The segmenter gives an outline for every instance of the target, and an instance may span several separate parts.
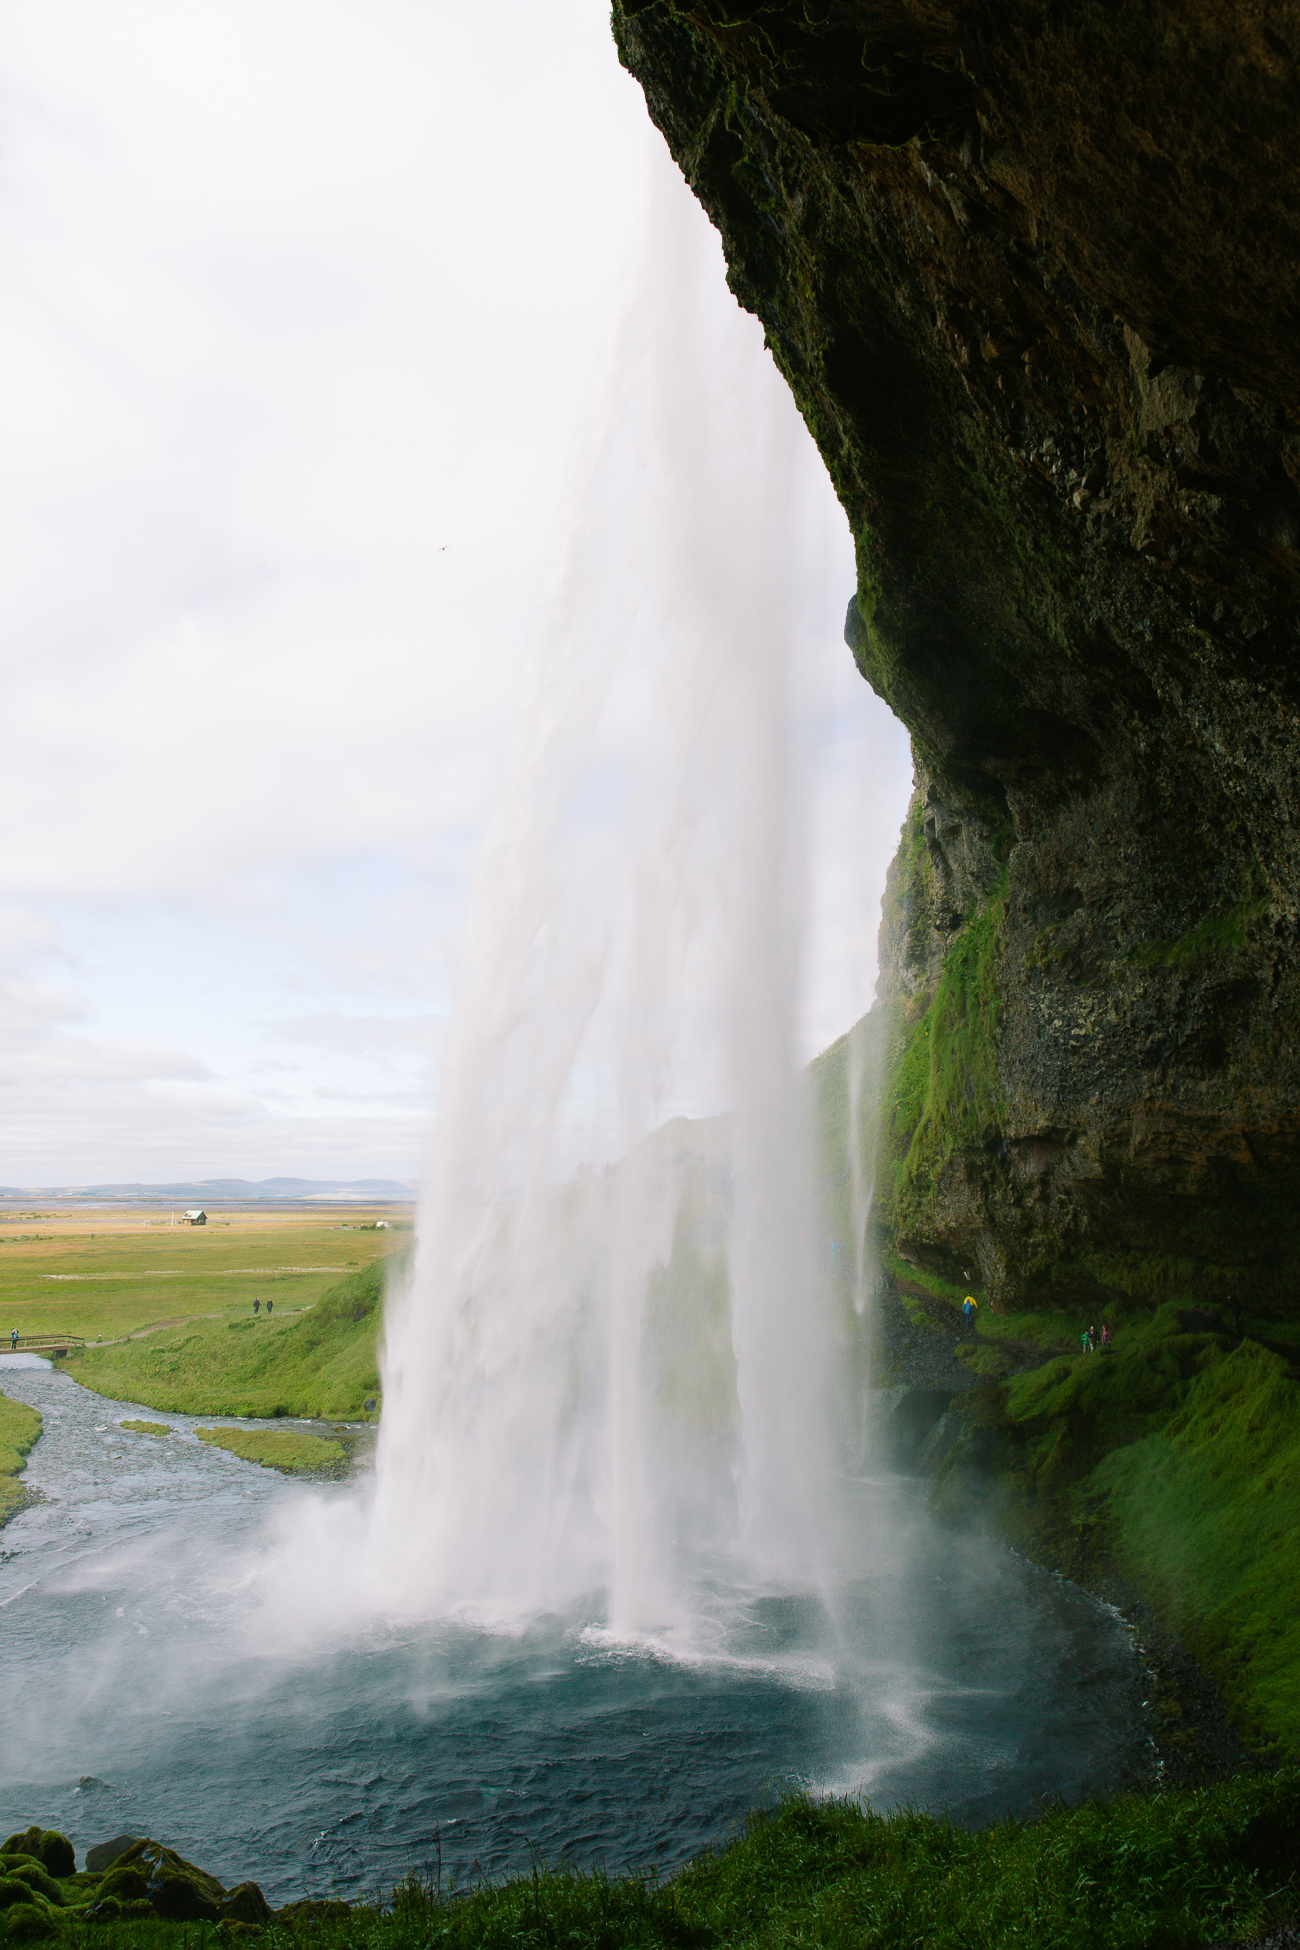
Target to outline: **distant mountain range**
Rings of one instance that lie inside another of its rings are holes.
[[[411,1199],[418,1189],[412,1182],[383,1179],[315,1180],[300,1178],[278,1177],[259,1181],[230,1178],[162,1183],[108,1183],[76,1186],[0,1187],[0,1200],[75,1199],[165,1200],[190,1204],[268,1201]]]

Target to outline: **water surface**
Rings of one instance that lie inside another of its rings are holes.
[[[274,1902],[305,1893],[355,1894],[439,1859],[445,1873],[501,1872],[544,1860],[671,1867],[732,1833],[748,1809],[793,1788],[866,1794],[879,1806],[914,1800],[966,1820],[1032,1810],[1037,1796],[1108,1788],[1143,1771],[1148,1754],[1140,1672],[1123,1622],[1070,1587],[977,1540],[932,1529],[924,1513],[924,1485],[888,1477],[852,1485],[857,1540],[837,1589],[822,1598],[702,1579],[697,1629],[666,1643],[619,1644],[604,1629],[598,1604],[507,1631],[372,1619],[338,1632],[319,1580],[267,1603],[267,1565],[305,1497],[335,1505],[357,1493],[340,1484],[303,1488],[196,1441],[192,1431],[222,1418],[169,1415],[95,1397],[62,1373],[8,1364],[3,1390],[40,1408],[47,1431],[30,1457],[27,1482],[43,1499],[0,1533],[0,1833],[37,1821],[66,1828],[79,1850],[123,1830],[158,1836],[227,1880],[253,1874]],[[120,1420],[137,1415],[173,1430],[159,1442],[122,1432]],[[346,1560],[331,1572],[340,1607],[354,1599]]]

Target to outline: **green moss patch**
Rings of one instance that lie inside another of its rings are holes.
[[[155,1438],[167,1436],[172,1433],[170,1425],[137,1419],[127,1419],[120,1422],[119,1426],[127,1431]]]
[[[291,1474],[334,1473],[347,1464],[348,1453],[344,1445],[311,1435],[290,1431],[269,1431],[214,1428],[195,1431],[199,1440],[225,1450],[244,1460]]]
[[[1008,1373],[1014,1365],[1012,1358],[1000,1348],[978,1345],[962,1345],[955,1350],[957,1359],[973,1372],[982,1377],[997,1377]]]
[[[1238,954],[1247,946],[1251,927],[1265,915],[1271,903],[1271,895],[1265,892],[1209,915],[1179,937],[1145,943],[1133,950],[1128,958],[1140,967],[1175,967]]]
[[[1015,1343],[1049,1355],[1071,1351],[1078,1346],[1078,1331],[1071,1320],[1057,1312],[1015,1311],[997,1313],[983,1306],[976,1318],[976,1328],[981,1338],[996,1343]]]

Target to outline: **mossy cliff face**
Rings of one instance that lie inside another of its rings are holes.
[[[1300,1263],[1297,929],[1300,924],[1300,657],[1295,656],[1300,532],[1300,6],[1178,4],[1052,9],[1000,0],[961,6],[938,0],[623,0],[613,8],[616,40],[679,164],[722,235],[735,294],[757,314],[826,461],[857,538],[859,581],[846,632],[863,673],[913,732],[918,787],[887,901],[883,990],[892,1059],[884,1210],[906,1251],[941,1268],[977,1262],[992,1300],[1157,1297],[1189,1281],[1209,1291],[1295,1294]]]

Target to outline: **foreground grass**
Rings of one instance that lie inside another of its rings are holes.
[[[1259,1935],[1294,1914],[1300,1774],[1237,1780],[1213,1789],[1121,1798],[969,1832],[914,1810],[879,1816],[850,1803],[792,1800],[774,1813],[754,1816],[733,1844],[700,1857],[675,1878],[543,1871],[456,1893],[423,1876],[408,1877],[387,1900],[364,1905],[298,1903],[266,1918],[258,1934],[268,1946],[306,1944],[329,1950],[415,1946],[422,1950],[670,1950],[815,1946],[820,1950],[1118,1950],[1178,1950]],[[44,1923],[27,1921],[26,1931],[115,1950],[196,1950],[231,1941],[232,1927],[150,1917],[87,1913],[113,1889],[129,1893],[120,1868],[96,1887],[84,1876],[62,1883],[64,1909],[47,1902]],[[25,1914],[36,1906],[14,1894]]]
[[[26,1498],[20,1478],[26,1464],[26,1458],[42,1431],[42,1419],[39,1413],[25,1404],[0,1394],[0,1523],[21,1508]]]
[[[227,1450],[241,1459],[290,1474],[333,1472],[345,1467],[349,1452],[342,1444],[301,1432],[249,1431],[218,1427],[195,1430],[199,1441]]]
[[[338,1420],[372,1418],[379,1412],[364,1405],[379,1400],[378,1349],[386,1266],[379,1261],[334,1284],[312,1308],[296,1315],[195,1321],[145,1337],[73,1352],[63,1364],[76,1380],[110,1399],[136,1401],[154,1409],[183,1413],[260,1417],[289,1416]]]

